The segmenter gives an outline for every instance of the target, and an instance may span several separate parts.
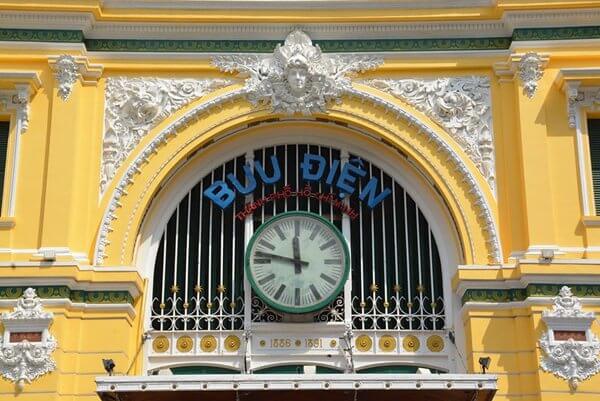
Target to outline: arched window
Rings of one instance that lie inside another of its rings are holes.
[[[244,258],[245,246],[251,233],[271,217],[287,211],[311,211],[329,220],[342,232],[348,243],[351,255],[351,277],[345,290],[327,307],[309,316],[302,316],[301,321],[350,323],[356,330],[410,330],[417,331],[442,330],[445,325],[441,264],[436,241],[428,222],[411,196],[387,173],[372,162],[332,147],[306,144],[288,144],[260,148],[240,155],[215,168],[198,182],[180,202],[163,231],[154,268],[151,315],[151,327],[158,331],[219,331],[242,330],[251,322],[273,322],[288,321],[290,317],[271,309],[253,294],[244,278]],[[359,162],[367,174],[359,179],[356,192],[346,198],[340,207],[338,195],[324,180],[317,182],[303,182],[299,168],[303,156],[308,153],[321,155],[331,167],[337,162]],[[274,184],[262,185],[255,170],[257,187],[250,195],[237,197],[229,207],[222,209],[202,194],[210,185],[219,180],[226,181],[229,175],[244,177],[244,166],[253,160],[264,166],[266,176],[273,176],[272,156],[276,158],[281,170],[281,179]],[[391,191],[389,196],[372,208],[357,196],[372,178],[376,176],[380,191],[388,187]]]

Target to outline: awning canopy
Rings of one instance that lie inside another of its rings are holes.
[[[103,376],[96,379],[98,394],[103,401],[194,401],[200,400],[221,401],[261,401],[273,399],[289,401],[363,401],[367,400],[386,401],[484,401],[492,400],[496,391],[497,378],[493,375],[465,374],[307,374],[299,375],[277,374],[255,374],[253,375],[179,375],[157,376]]]

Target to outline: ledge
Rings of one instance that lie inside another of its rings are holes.
[[[585,216],[583,217],[582,218],[582,222],[584,226],[589,227],[600,227],[600,216]]]
[[[11,229],[16,225],[15,219],[11,217],[2,217],[4,218],[0,218],[0,230],[4,230]]]
[[[182,375],[160,376],[105,376],[96,378],[97,391],[102,401],[111,401],[115,399],[163,401],[176,399],[180,401],[207,399],[248,401],[277,399],[298,400],[312,400],[324,397],[331,401],[352,399],[352,394],[363,393],[381,401],[392,401],[400,399],[404,401],[430,400],[463,401],[491,401],[496,391],[497,379],[495,375],[465,374],[305,374],[301,375],[279,374],[269,375],[265,374],[255,375],[239,374],[241,375]]]

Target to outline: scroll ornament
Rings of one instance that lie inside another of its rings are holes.
[[[55,362],[51,356],[57,345],[55,338],[47,331],[53,320],[53,313],[44,311],[40,299],[33,288],[27,288],[18,300],[13,312],[1,314],[0,321],[3,325],[5,330],[0,342],[0,375],[4,378],[16,383],[17,390],[21,391],[26,383],[30,383],[45,374],[53,371],[56,367]]]
[[[554,303],[552,311],[544,311],[541,318],[549,328],[542,336],[540,340],[540,346],[544,354],[541,359],[541,368],[545,371],[551,373],[560,378],[567,380],[572,391],[576,390],[580,382],[600,372],[600,343],[595,335],[591,331],[591,325],[595,318],[593,312],[583,312],[580,301],[572,293],[569,287],[563,285],[558,296],[554,298]],[[563,341],[555,339],[555,333],[560,330],[570,332],[585,332],[585,341],[581,341],[571,338]]]

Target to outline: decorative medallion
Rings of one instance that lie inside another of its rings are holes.
[[[364,352],[370,351],[372,347],[372,342],[373,344],[371,337],[367,335],[360,335],[360,336],[356,338],[355,343],[356,347],[359,351]]]
[[[233,352],[237,351],[240,347],[241,342],[239,337],[234,335],[230,335],[225,338],[224,345],[225,349],[229,352]]]
[[[170,343],[167,337],[165,336],[157,336],[153,341],[152,345],[154,352],[160,353],[164,353],[165,352],[169,349]]]
[[[330,348],[335,348],[337,345],[337,341],[334,339],[333,338],[330,342]]]
[[[107,79],[105,93],[105,130],[104,134],[100,188],[102,194],[116,171],[135,147],[148,133],[154,127],[176,111],[193,101],[202,97],[215,90],[233,84],[233,80],[217,79],[166,79],[147,77],[118,77]]]
[[[81,75],[80,66],[76,61],[74,57],[70,55],[60,55],[52,67],[55,79],[58,84],[58,96],[65,102],[71,94],[73,86]]]
[[[544,63],[542,57],[538,54],[534,52],[528,52],[520,59],[517,65],[518,74],[523,86],[523,92],[529,99],[533,98],[538,87],[538,81],[543,77],[543,65]]]
[[[375,79],[361,82],[388,93],[411,105],[428,116],[443,128],[461,147],[476,165],[489,184],[492,190],[495,191],[495,159],[494,152],[490,81],[488,77],[479,76],[453,77],[434,79]]]
[[[383,61],[380,57],[353,54],[343,55],[335,55],[323,54],[319,46],[314,44],[307,34],[296,29],[287,36],[283,45],[278,44],[272,55],[266,57],[253,55],[227,55],[213,57],[213,64],[222,71],[231,73],[238,72],[245,78],[245,90],[247,99],[254,105],[269,105],[273,111],[290,115],[297,113],[307,115],[327,111],[328,102],[339,102],[344,92],[351,88],[350,75],[373,69],[381,65]]]
[[[177,339],[177,341],[176,345],[179,352],[185,353],[191,351],[193,347],[193,339],[189,336],[182,336]]]
[[[207,352],[212,352],[216,349],[217,345],[217,341],[215,337],[211,335],[207,335],[201,338],[200,347],[202,351]]]
[[[409,335],[403,338],[403,347],[405,351],[410,352],[415,352],[419,350],[420,346],[420,342],[418,338],[413,335]]]
[[[397,339],[392,336],[388,335],[383,335],[379,340],[379,347],[382,351],[387,352],[391,352],[395,350],[397,344],[396,340]]]
[[[0,318],[0,322],[4,327],[4,335],[0,337],[0,376],[15,383],[18,391],[22,390],[25,383],[30,383],[45,374],[55,370],[56,364],[51,355],[57,346],[57,341],[49,332],[49,327],[53,320],[53,313],[44,311],[40,299],[33,288],[27,288],[18,300],[13,312],[3,312]]]
[[[426,344],[428,349],[432,352],[441,352],[444,348],[444,341],[442,337],[438,335],[433,335],[429,337],[428,338]]]
[[[578,298],[573,295],[569,287],[563,286],[558,295],[554,299],[553,311],[544,311],[541,318],[546,324],[548,329],[542,336],[540,340],[540,347],[544,354],[541,358],[540,365],[543,370],[568,381],[571,390],[576,390],[580,381],[585,380],[600,372],[600,343],[595,335],[591,331],[591,326],[595,319],[594,312],[584,312]]]

